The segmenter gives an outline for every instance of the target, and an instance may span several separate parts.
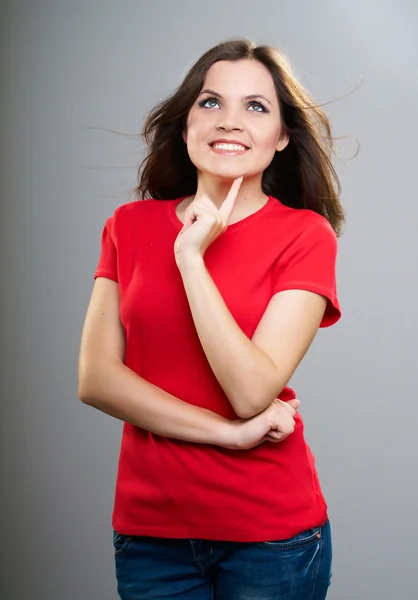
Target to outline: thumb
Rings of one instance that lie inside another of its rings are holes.
[[[297,410],[300,405],[300,401],[297,399],[293,399],[287,402],[294,410]]]
[[[188,210],[190,211],[186,212],[185,219],[182,229],[182,232],[186,231],[194,222],[196,220],[196,216],[193,210]]]

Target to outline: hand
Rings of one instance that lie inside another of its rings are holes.
[[[184,260],[198,258],[203,258],[204,254],[207,249],[227,228],[243,178],[243,177],[235,179],[226,198],[219,209],[215,205],[206,194],[199,195],[192,201],[185,214],[185,221],[183,226],[177,237],[174,247],[176,261],[178,265]]]
[[[276,443],[284,440],[294,431],[295,423],[294,416],[301,402],[296,399],[285,402],[276,398],[271,405],[261,413],[250,419],[238,419],[232,422],[232,435],[222,446],[235,449],[249,449],[258,445],[266,441],[271,441]]]

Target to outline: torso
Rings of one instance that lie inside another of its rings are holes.
[[[299,415],[294,433],[278,446],[266,443],[247,451],[234,451],[207,445],[192,444],[158,436],[125,423],[119,464],[113,523],[115,530],[125,534],[246,541],[287,538],[326,521],[326,507],[316,474],[314,460],[304,440],[302,420]],[[103,239],[110,244],[96,273],[119,281],[121,316],[126,338],[125,364],[141,377],[178,398],[232,419],[236,417],[229,402],[211,370],[198,338],[173,250],[187,202],[180,199],[173,201],[143,201],[120,207],[109,225],[110,235]],[[236,322],[250,340],[277,284],[286,276],[286,267],[292,259],[294,244],[312,224],[322,220],[320,216],[308,211],[289,209],[272,197],[266,204],[253,213],[237,219],[208,249],[205,255],[206,266]],[[280,397],[285,401],[295,396],[294,391],[286,387]],[[318,277],[316,263],[309,273],[309,283]],[[182,203],[179,213],[175,208]]]

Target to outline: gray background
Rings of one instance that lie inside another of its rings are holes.
[[[417,480],[417,324],[416,158],[418,86],[418,7],[414,0],[294,1],[202,1],[2,0],[1,16],[1,218],[0,222],[2,334],[1,420],[2,516],[1,596],[10,600],[109,600],[116,599],[110,525],[121,423],[85,406],[77,398],[77,361],[80,333],[92,287],[103,224],[116,206],[131,199],[127,191],[134,187],[141,146],[134,140],[87,127],[109,128],[136,135],[149,108],[174,88],[194,60],[209,47],[226,37],[242,35],[280,46],[288,54],[299,77],[321,102],[349,93],[364,79],[358,91],[327,107],[338,136],[352,135],[362,144],[358,157],[350,161],[357,145],[349,139],[338,144],[344,161],[337,162],[349,222],[340,243],[338,282],[344,318],[336,327],[322,331],[293,380],[330,510],[334,535],[334,574],[330,600],[409,600],[416,598]]]

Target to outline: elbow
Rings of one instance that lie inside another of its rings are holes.
[[[238,417],[245,419],[249,419],[255,416],[264,410],[250,406],[245,406],[247,407],[240,407],[235,409],[235,411]]]
[[[83,361],[79,364],[78,377],[78,398],[84,404],[97,408],[108,401],[109,397],[108,391],[110,382],[109,378],[113,378],[115,374],[114,369],[115,364],[120,365],[120,361]]]
[[[78,399],[84,404],[88,405],[92,405],[94,402],[94,394],[92,388],[87,385],[85,381],[79,380],[78,385]]]
[[[274,398],[267,397],[269,398],[264,397],[256,398],[253,395],[250,399],[246,399],[244,402],[240,401],[235,403],[234,409],[238,417],[245,419],[249,419],[259,414],[273,402]]]
[[[97,374],[96,369],[89,368],[85,365],[79,365],[78,382],[78,398],[83,404],[90,405],[94,405],[97,399]]]
[[[242,396],[233,403],[234,409],[238,417],[245,419],[249,419],[257,415],[270,406],[273,402],[280,394],[284,386],[278,388],[277,385],[273,391],[272,389],[264,390],[264,394],[251,394],[250,396],[246,395],[244,402]]]

